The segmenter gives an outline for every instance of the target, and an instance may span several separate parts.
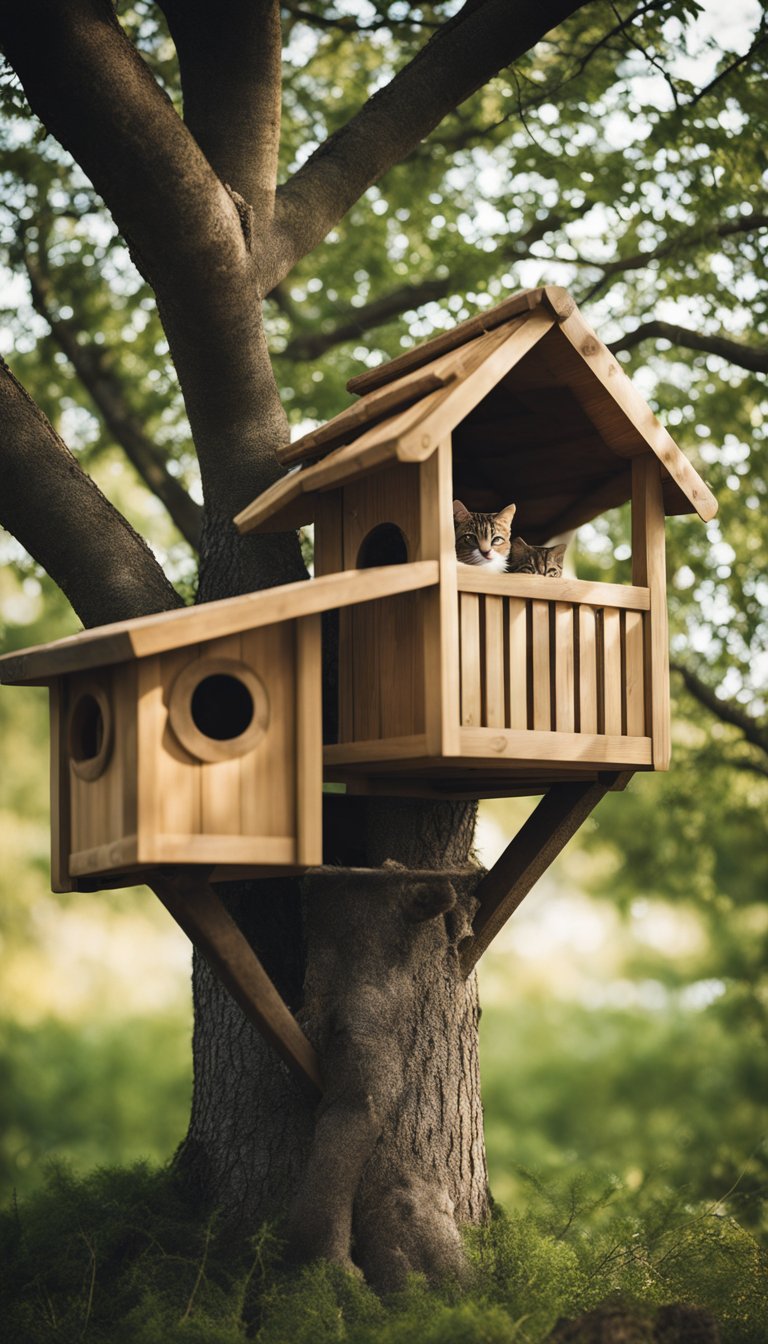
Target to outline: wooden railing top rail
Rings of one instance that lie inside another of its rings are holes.
[[[640,586],[588,581],[570,578],[549,578],[541,575],[486,573],[479,567],[459,565],[457,569],[458,591],[497,597],[511,597],[585,604],[589,606],[623,608],[636,611],[644,611],[650,608],[649,588]]]

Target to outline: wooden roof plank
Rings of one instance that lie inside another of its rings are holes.
[[[38,683],[69,672],[114,664],[256,628],[436,585],[440,576],[438,561],[422,561],[400,566],[385,566],[362,570],[352,570],[219,601],[99,627],[62,640],[0,657],[0,683],[13,684]]]
[[[389,417],[456,378],[455,372],[440,373],[434,370],[426,372],[419,370],[413,374],[385,387],[348,407],[330,421],[277,452],[280,463],[292,465],[298,462],[310,461],[333,447],[346,442],[360,433],[361,429]]]
[[[349,380],[347,386],[349,391],[364,395],[405,373],[430,362],[439,355],[449,352],[517,316],[530,312],[544,304],[557,320],[563,320],[573,306],[573,301],[567,291],[555,285],[520,291],[484,313],[478,314],[386,363]]]

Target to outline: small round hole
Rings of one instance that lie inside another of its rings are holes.
[[[392,523],[383,523],[372,529],[363,540],[358,552],[357,565],[359,569],[381,566],[404,564],[408,562],[408,548],[406,539],[401,529]]]
[[[97,779],[105,770],[110,758],[112,737],[112,719],[109,699],[100,687],[94,685],[92,689],[83,689],[74,701],[69,719],[68,750],[73,769],[80,778],[90,781]]]
[[[203,678],[197,685],[191,697],[191,716],[196,727],[203,735],[218,741],[225,741],[238,737],[247,730],[253,720],[254,704],[251,692],[239,678],[228,674],[218,673]]]
[[[86,692],[78,700],[73,710],[70,728],[70,754],[76,762],[85,762],[97,758],[104,744],[105,729],[104,720],[100,706],[92,694]]]

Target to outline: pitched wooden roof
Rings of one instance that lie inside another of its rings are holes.
[[[513,501],[517,504],[516,528],[531,541],[545,541],[630,498],[631,457],[652,451],[663,462],[665,507],[668,514],[695,511],[705,520],[715,515],[717,505],[708,488],[626,376],[619,364],[583,319],[570,295],[558,286],[525,291],[375,369],[350,380],[349,389],[361,393],[361,399],[326,424],[281,451],[281,461],[295,469],[242,511],[235,520],[241,532],[279,530],[313,521],[315,494],[393,461],[424,461],[447,432],[453,434],[454,494],[472,509],[494,509]]]
[[[129,661],[252,629],[430,586],[438,582],[439,568],[437,561],[422,561],[403,566],[392,566],[350,571],[196,606],[102,626],[47,644],[0,656],[0,684],[44,684],[62,674]]]

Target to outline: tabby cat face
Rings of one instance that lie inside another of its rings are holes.
[[[511,541],[507,568],[508,572],[523,573],[531,573],[553,577],[561,577],[566,546],[562,544],[550,547],[529,545],[519,536]]]
[[[505,572],[510,548],[510,528],[517,507],[512,503],[498,513],[472,513],[460,501],[455,500],[453,506],[457,558],[461,563],[472,565],[481,565],[500,572]]]

